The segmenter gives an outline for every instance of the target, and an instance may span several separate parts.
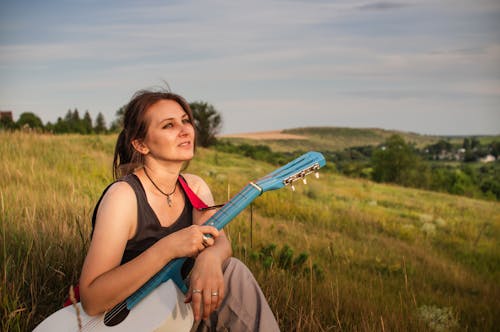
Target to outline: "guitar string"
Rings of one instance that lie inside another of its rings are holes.
[[[87,322],[83,325],[80,331],[90,331],[92,330],[101,323],[101,317],[99,316],[97,317],[93,317]]]
[[[82,327],[82,331],[91,331],[98,326],[101,321],[100,317],[95,317],[93,318],[83,326]]]
[[[226,209],[223,208],[218,211],[219,215],[218,216],[214,215],[213,218],[216,219],[212,222],[215,224],[219,221],[218,217],[223,214],[223,213],[227,215],[227,211],[230,207],[234,207],[239,208],[243,205],[242,210],[251,202],[240,202],[248,197],[245,195],[252,189],[256,189],[249,185],[248,185],[231,200],[224,205],[229,207]],[[126,300],[111,309],[106,318],[107,319],[112,319],[116,317],[122,310],[126,308],[127,305]],[[99,319],[92,319],[85,324],[85,326],[82,326],[82,330],[92,329],[98,325],[101,321],[99,316]],[[141,289],[142,287],[131,296],[138,293],[142,295],[146,291]],[[161,276],[156,275],[152,278],[156,279]],[[103,319],[104,322],[104,316]]]

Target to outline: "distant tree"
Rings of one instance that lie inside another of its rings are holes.
[[[453,182],[451,187],[449,190],[450,193],[460,195],[465,195],[470,197],[474,197],[475,193],[480,189],[474,186],[473,180],[468,173],[460,169],[455,169],[453,173]]]
[[[29,112],[26,112],[21,114],[17,122],[17,126],[21,128],[26,127],[26,126],[32,129],[42,129],[44,128],[43,124],[41,120],[38,116],[33,113]]]
[[[437,143],[429,145],[425,148],[429,151],[429,153],[433,155],[437,155],[441,153],[443,151],[451,151],[453,147],[453,145],[448,141],[442,139],[437,142]],[[464,139],[464,141],[464,146],[466,143]]]
[[[462,147],[467,150],[469,149],[473,149],[479,146],[480,144],[480,142],[478,138],[477,137],[473,137],[467,138],[466,136],[463,141]]]
[[[64,120],[64,121],[68,123],[71,122],[71,121],[73,114],[72,110],[70,109],[69,108],[65,115]]]
[[[408,186],[425,187],[429,180],[429,176],[426,164],[422,163],[412,147],[406,143],[402,137],[398,135],[394,135],[387,139],[383,146],[374,152],[372,156],[373,173],[372,174],[373,179],[378,182],[390,182]]]
[[[96,121],[94,128],[95,133],[100,134],[105,133],[107,129],[106,128],[105,118],[101,112],[99,112],[97,116]]]
[[[83,132],[84,134],[88,134],[92,133],[93,130],[92,125],[92,119],[88,111],[86,111],[82,120],[82,124]]]
[[[474,149],[480,146],[480,140],[476,137],[472,137],[471,140],[471,148]]]
[[[54,130],[55,126],[52,122],[48,121],[44,126],[44,127],[47,132],[54,133]]]
[[[471,148],[471,144],[470,139],[466,137],[467,138],[464,138],[462,146],[465,149],[469,149]]]
[[[67,121],[64,119],[60,117],[59,116],[56,122],[53,126],[53,132],[57,134],[68,133],[70,132],[70,129]]]
[[[80,116],[79,112],[77,108],[75,108],[71,114],[70,124],[69,125],[71,129],[71,133],[72,132],[83,134],[87,134],[85,126],[83,119]]]
[[[80,121],[80,117],[79,112],[77,108],[75,108],[73,112],[71,114],[71,121],[74,123],[78,123]]]
[[[0,129],[7,129],[12,130],[17,128],[17,126],[16,122],[14,122],[12,118],[7,116],[3,116],[5,117],[0,117]]]
[[[222,126],[222,117],[213,106],[205,102],[198,101],[196,102],[190,103],[190,107],[193,112],[195,122],[195,126],[197,130],[197,144],[203,147],[207,147],[216,143],[216,136],[219,132]]]
[[[123,129],[123,121],[125,113],[126,105],[124,105],[117,110],[115,114],[115,120],[111,123],[110,130],[111,131],[115,132],[121,130],[122,127]]]
[[[495,141],[491,143],[488,148],[489,148],[490,153],[497,158],[500,156],[500,141]]]
[[[466,149],[466,151],[464,157],[464,162],[475,162],[477,159],[476,153],[471,149]]]
[[[64,117],[65,118],[60,121],[65,123],[64,124],[64,125],[60,127],[63,127],[67,130],[62,132],[64,133],[70,133],[75,131],[75,127],[73,119],[74,119],[74,112],[70,109],[69,108]]]
[[[500,167],[499,163],[489,163],[481,166],[478,171],[479,177],[479,185],[482,192],[486,194],[490,194],[498,200],[500,200],[500,178],[498,175],[500,171]]]

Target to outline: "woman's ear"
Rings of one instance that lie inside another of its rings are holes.
[[[149,152],[149,151],[148,147],[144,144],[142,140],[136,139],[131,142],[135,150],[144,155],[148,154]]]

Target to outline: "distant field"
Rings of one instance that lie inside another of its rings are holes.
[[[345,178],[332,171],[322,171],[318,180],[311,176],[307,185],[298,184],[295,192],[288,188],[263,194],[252,204],[253,220],[248,208],[226,227],[235,255],[248,265],[258,280],[283,331],[496,331],[500,325],[500,203]],[[60,307],[70,285],[77,282],[90,235],[90,218],[95,203],[111,177],[111,161],[115,136],[45,135],[0,132],[0,217],[0,331],[27,331]],[[200,148],[188,171],[203,176],[211,187],[217,204],[226,201],[250,181],[269,173],[277,166],[231,154]],[[291,144],[302,140],[287,140]]]
[[[411,133],[385,130],[373,128],[360,129],[356,128],[326,127],[308,127],[285,130],[276,132],[270,132],[239,134],[229,135],[219,137],[223,140],[228,140],[237,144],[245,143],[250,144],[264,144],[269,146],[274,151],[280,152],[301,151],[305,151],[315,149],[322,151],[336,151],[351,147],[359,146],[376,145],[383,143],[389,137],[394,134],[398,134],[405,138],[406,141],[414,143],[418,146],[421,146],[435,142],[440,138],[433,136],[428,136]],[[287,139],[291,137],[294,139]]]
[[[298,128],[279,131],[247,133],[226,135],[220,136],[220,139],[230,141],[237,144],[245,143],[254,145],[257,144],[264,144],[269,146],[274,151],[281,152],[317,150],[324,151],[337,151],[352,147],[367,146],[371,146],[381,144],[390,136],[396,134],[402,136],[406,142],[413,143],[418,147],[422,147],[436,142],[441,139],[445,139],[455,144],[459,144],[463,142],[464,137],[458,136],[442,136],[428,135],[375,128],[355,128],[333,127],[308,127],[306,128]],[[484,144],[495,140],[499,140],[500,136],[481,136],[480,139]]]
[[[257,140],[297,140],[295,139],[301,140],[308,139],[307,136],[291,134],[286,133],[282,131],[265,131],[263,132],[245,133],[235,134],[221,135],[220,138],[237,138]]]

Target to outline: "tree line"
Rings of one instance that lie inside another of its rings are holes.
[[[115,119],[107,126],[105,118],[103,114],[99,112],[95,120],[93,120],[89,112],[85,111],[82,117],[77,107],[73,110],[69,109],[64,117],[59,117],[55,123],[48,122],[44,124],[39,116],[31,112],[25,112],[20,115],[18,121],[6,116],[0,118],[0,130],[31,130],[56,134],[64,134],[73,133],[86,135],[89,134],[101,134],[112,133],[120,131],[122,127],[125,110],[125,106],[121,106],[115,113]],[[216,135],[219,133],[222,126],[222,116],[213,105],[203,101],[196,101],[189,104],[192,111],[197,132],[197,144],[203,147],[207,147],[217,143]]]
[[[334,162],[338,171],[348,176],[366,178],[377,182],[392,183],[408,187],[444,192],[478,198],[500,200],[500,164],[499,160],[500,152],[500,141],[493,141],[489,143],[483,143],[476,137],[464,137],[462,144],[453,144],[443,139],[419,149],[414,144],[408,143],[399,135],[393,135],[379,146],[353,147],[340,152],[334,152],[329,155],[330,160]],[[479,162],[487,156],[493,157],[493,162]]]
[[[89,112],[85,111],[84,115],[80,116],[80,111],[76,108],[73,110],[69,109],[64,117],[59,117],[55,123],[48,122],[44,124],[39,116],[32,112],[25,112],[20,115],[17,121],[15,121],[8,117],[2,117],[0,121],[0,129],[15,130],[33,130],[41,132],[48,132],[56,134],[74,133],[81,134],[98,134],[107,133],[116,129],[112,126],[108,128],[103,114],[99,112],[95,120],[93,120]]]
[[[491,156],[497,161],[500,154],[500,142],[496,141],[486,144],[481,144],[477,138],[465,138],[461,147],[457,148],[449,147],[435,151],[439,156],[447,155],[450,150],[453,159],[436,159],[436,154],[432,154],[432,149],[443,144],[444,140],[418,151],[413,145],[406,143],[400,136],[396,135],[387,140],[383,146],[375,150],[370,158],[373,169],[371,174],[373,179],[378,182],[389,182],[411,187],[441,191],[478,198],[487,198],[500,200],[500,179],[498,175],[500,171],[500,165],[499,161],[484,163],[477,163],[482,157]]]

